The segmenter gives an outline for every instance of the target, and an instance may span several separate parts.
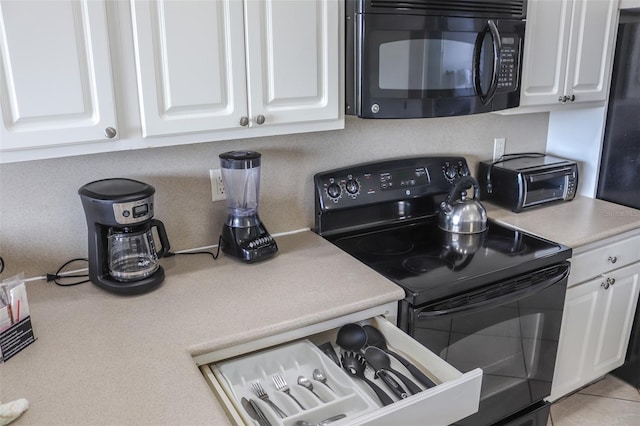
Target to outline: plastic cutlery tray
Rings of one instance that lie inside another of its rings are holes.
[[[354,414],[376,409],[380,406],[353,384],[351,378],[325,355],[310,341],[305,339],[212,365],[212,370],[219,379],[224,389],[238,404],[242,397],[254,400],[272,425],[294,425],[299,419],[315,423],[332,416],[343,413],[347,415],[346,420]],[[286,413],[287,417],[281,419],[266,402],[259,399],[251,386],[257,379],[273,403]],[[285,378],[291,393],[306,409],[302,410],[291,397],[276,388],[272,378],[277,373]],[[297,384],[298,376],[304,376],[311,380],[314,390],[325,402],[323,402],[309,390]],[[324,384],[312,379],[312,371],[317,368],[322,369],[327,377],[327,383],[331,389]],[[241,408],[241,413],[248,424],[258,424]]]

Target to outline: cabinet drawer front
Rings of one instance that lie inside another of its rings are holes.
[[[361,389],[356,392],[344,392],[345,387],[335,380],[332,384],[343,390],[331,396],[325,405],[315,403],[308,410],[297,412],[291,409],[296,407],[278,393],[273,396],[288,408],[288,417],[280,419],[269,414],[271,420],[279,424],[292,424],[303,418],[324,418],[339,412],[347,412],[348,424],[423,424],[427,412],[429,416],[429,425],[448,425],[478,411],[482,370],[476,369],[463,374],[380,316],[369,318],[350,315],[344,318],[340,325],[356,321],[371,324],[384,334],[390,348],[404,355],[435,382],[436,386],[415,394],[386,406],[382,406],[373,394],[360,400],[360,406],[351,403],[357,399],[357,395],[367,391],[365,384],[355,380],[349,386]],[[201,369],[212,389],[225,407],[231,418],[253,424],[239,407],[235,390],[243,387],[245,379],[230,379],[220,373],[225,370],[225,358],[211,364],[203,365]],[[273,352],[285,350],[289,347],[298,347],[301,343],[268,348],[255,352],[256,340],[243,348],[236,348],[231,352],[248,354],[249,359],[234,357],[230,362],[241,366],[245,364],[252,366],[248,374],[260,366],[273,367]],[[335,320],[330,324],[317,324],[317,332],[310,335],[303,329],[304,336],[287,333],[287,339],[298,337],[317,345],[328,341],[334,344],[338,328]],[[324,354],[320,354],[320,363],[335,379],[337,366]],[[214,360],[218,356],[210,354],[201,359]],[[286,372],[289,367],[284,365],[276,368]],[[272,336],[264,341],[279,341]],[[242,386],[233,387],[234,380]],[[267,356],[264,360],[260,358],[263,353]],[[227,366],[226,371],[235,371]],[[326,325],[334,328],[322,329]],[[242,375],[242,371],[232,373]],[[279,356],[284,360],[287,356]],[[270,387],[271,393],[276,392]]]
[[[575,256],[571,259],[572,267],[568,285],[569,287],[608,272],[630,264],[640,260],[640,234],[633,237],[596,249]]]

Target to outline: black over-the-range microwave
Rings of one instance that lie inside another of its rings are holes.
[[[364,118],[419,118],[464,115],[508,109],[519,106],[522,54],[525,30],[527,0],[404,0],[346,0],[346,113]]]

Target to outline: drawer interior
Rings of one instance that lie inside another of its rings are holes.
[[[460,406],[456,400],[455,419],[463,418],[477,410],[482,370],[470,372],[464,375],[408,336],[382,317],[374,317],[357,323],[372,325],[382,332],[390,349],[402,355],[437,385],[428,389],[416,380],[404,366],[394,358],[390,357],[391,367],[404,375],[415,383],[421,391],[402,399],[393,394],[380,378],[376,378],[373,370],[367,364],[365,372],[366,377],[381,388],[394,402],[385,406],[369,386],[363,381],[350,375],[317,347],[330,345],[339,358],[341,351],[335,342],[339,327],[325,330],[291,341],[202,365],[201,369],[207,380],[232,419],[247,424],[260,424],[250,416],[247,407],[242,404],[243,397],[257,406],[270,424],[290,426],[301,420],[316,423],[336,415],[346,415],[335,424],[350,424],[373,423],[382,418],[403,420],[413,405],[425,406],[429,399],[443,393],[455,391],[455,386],[464,386],[472,392],[461,392],[462,396],[469,394],[468,403]],[[284,412],[284,416],[279,416],[269,403],[259,398],[253,386],[258,381],[273,403]],[[272,378],[276,375],[282,376],[288,385],[290,395],[278,390]],[[300,376],[310,379],[314,393],[297,383]],[[313,372],[318,368],[327,377],[326,384],[313,379]],[[442,425],[451,420],[451,415],[446,415]]]

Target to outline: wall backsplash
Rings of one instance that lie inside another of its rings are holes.
[[[252,149],[262,153],[262,176],[259,213],[271,233],[312,227],[314,222],[312,183],[313,173],[333,168],[378,159],[426,154],[455,154],[465,156],[473,172],[478,161],[491,157],[494,137],[506,137],[507,152],[545,151],[549,113],[517,115],[484,114],[461,117],[412,120],[363,120],[347,116],[345,130],[207,143],[83,156],[0,165],[0,254],[7,266],[0,280],[23,271],[28,278],[54,272],[66,260],[87,255],[87,235],[85,217],[77,191],[82,185],[94,180],[112,177],[127,177],[143,181],[156,187],[155,216],[165,223],[173,251],[215,245],[226,214],[226,202],[212,203],[208,169],[219,168],[218,154],[235,149]]]

